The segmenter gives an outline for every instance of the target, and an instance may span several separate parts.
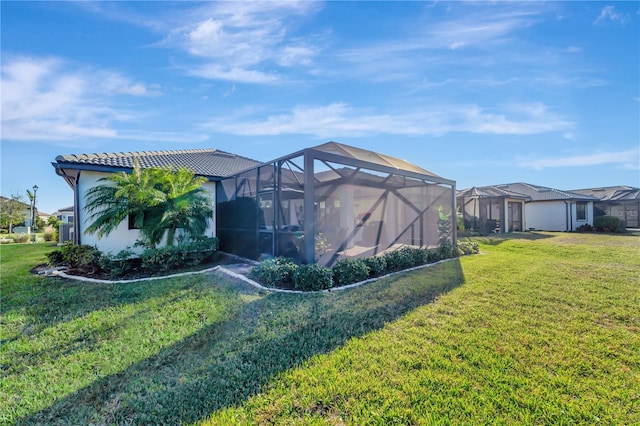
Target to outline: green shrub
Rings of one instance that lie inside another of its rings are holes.
[[[59,266],[63,264],[64,262],[64,258],[63,254],[61,250],[54,250],[54,251],[47,253],[48,263],[49,266]]]
[[[424,249],[427,255],[427,263],[433,263],[437,262],[441,260],[439,250],[436,248],[427,248],[425,249]]]
[[[594,226],[597,232],[613,232],[619,230],[621,225],[621,221],[618,217],[612,216],[599,216],[594,219]]]
[[[272,287],[281,284],[289,284],[293,282],[293,277],[294,273],[298,267],[291,259],[283,257],[277,257],[262,261],[260,264],[252,268],[249,274],[251,278],[255,279],[265,285]]]
[[[457,241],[457,252],[458,256],[466,255],[475,254],[479,253],[479,246],[477,242],[473,241]]]
[[[428,263],[428,252],[426,249],[422,248],[410,248],[412,253],[411,253],[413,261],[413,266],[417,266],[424,265]]]
[[[218,250],[219,246],[219,239],[215,237],[205,238],[185,244],[181,246],[188,254],[188,261],[194,264],[199,264],[205,261],[209,261],[217,259],[220,254]]]
[[[594,229],[592,225],[588,224],[584,224],[582,225],[581,225],[576,228],[576,232],[582,232],[580,233],[588,232],[592,232]]]
[[[217,252],[218,242],[218,238],[209,238],[176,246],[170,246],[153,249],[148,249],[143,252],[140,257],[142,270],[148,273],[164,272],[185,267],[198,265],[206,260],[213,259],[220,254]]]
[[[48,242],[57,240],[57,233],[53,227],[46,227],[43,232],[43,237],[44,241]]]
[[[30,241],[31,236],[28,234],[20,233],[16,233],[18,234],[13,234],[13,236],[12,237],[15,243],[26,243]]]
[[[415,260],[416,256],[414,253],[415,248],[407,247],[403,247],[397,250],[385,253],[384,255],[387,265],[387,271],[398,271],[409,268],[415,266]]]
[[[126,248],[115,255],[104,255],[100,257],[99,262],[100,267],[112,277],[121,277],[141,268],[141,259],[132,251]]]
[[[296,289],[308,291],[315,291],[330,288],[333,286],[332,269],[313,263],[315,264],[300,265],[293,274],[293,284]]]
[[[383,274],[387,269],[387,265],[386,260],[384,256],[373,256],[375,257],[370,257],[362,259],[362,260],[368,268],[370,277],[375,277]]]
[[[148,273],[164,272],[182,267],[185,263],[185,253],[180,247],[172,246],[144,250],[140,257],[142,270]]]
[[[333,273],[333,278],[336,284],[343,285],[362,281],[368,278],[369,274],[369,269],[366,263],[361,259],[350,259],[342,259],[336,262],[332,269]]]
[[[47,254],[48,264],[52,266],[57,266],[65,264],[70,269],[93,273],[101,270],[100,264],[100,260],[102,253],[95,247],[87,245],[75,245],[71,242],[66,242],[60,249]]]
[[[456,257],[458,253],[457,247],[455,247],[451,244],[443,244],[438,247],[439,260],[450,259],[448,258]]]
[[[85,271],[96,271],[100,270],[98,262],[102,254],[96,247],[85,245],[70,245],[63,246],[63,253],[65,261],[71,269],[79,269]],[[65,247],[67,247],[67,250],[65,254]]]

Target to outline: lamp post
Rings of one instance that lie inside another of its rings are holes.
[[[36,201],[36,195],[38,188],[37,184],[32,187],[33,191],[33,196],[31,208],[31,228],[35,231],[36,227],[35,225],[36,221],[35,221]]]

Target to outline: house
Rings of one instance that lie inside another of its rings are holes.
[[[240,171],[261,164],[257,161],[214,149],[183,150],[113,153],[70,155],[58,156],[52,164],[57,174],[63,178],[74,192],[74,203],[72,215],[66,215],[67,219],[73,218],[73,228],[67,232],[75,244],[93,245],[102,251],[116,253],[128,247],[132,247],[139,237],[139,230],[131,228],[126,220],[106,238],[99,238],[95,235],[84,233],[89,224],[85,219],[86,215],[84,209],[86,205],[85,192],[90,188],[99,184],[98,180],[116,172],[130,172],[137,160],[141,168],[158,167],[185,167],[191,170],[197,175],[209,179],[203,187],[211,193],[211,203],[215,206],[216,182]],[[213,219],[207,231],[207,236],[216,236],[215,221]]]
[[[70,224],[74,222],[74,206],[70,206],[59,209],[55,214],[54,212],[55,218],[62,222],[66,224]]]
[[[531,200],[530,196],[510,191],[506,188],[488,187],[479,188],[473,187],[457,192],[457,206],[463,216],[465,229],[475,229],[486,233],[495,232],[511,232],[524,230],[524,223],[525,202]]]
[[[48,221],[53,215],[43,212],[38,211],[37,214],[38,219],[39,219],[45,223],[49,222]]]
[[[574,231],[582,225],[593,225],[595,197],[571,191],[567,191],[525,183],[506,184],[471,188],[457,192],[457,199],[466,225],[478,224],[477,229],[485,231],[508,232],[522,230]]]
[[[595,197],[599,200],[594,202],[594,213],[595,217],[606,215],[617,217],[624,221],[627,228],[640,228],[639,211],[640,213],[640,188],[628,186],[612,186],[608,187],[603,187],[572,190],[574,192]]]
[[[102,239],[83,233],[88,225],[84,220],[85,192],[109,173],[132,170],[135,159],[143,167],[183,166],[208,179],[204,186],[210,192],[215,215],[206,235],[219,237],[221,250],[254,259],[270,256],[288,256],[305,263],[314,262],[330,266],[339,258],[371,256],[406,245],[425,247],[434,246],[444,241],[455,243],[455,183],[404,160],[335,142],[330,142],[264,163],[213,149],[58,156],[53,164],[57,174],[63,177],[74,191],[75,243],[96,245],[101,251],[114,252],[133,245],[139,233],[123,222],[116,232]]]

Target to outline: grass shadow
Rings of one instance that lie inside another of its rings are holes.
[[[3,305],[1,311],[3,315],[7,315],[14,311],[20,311],[24,313],[27,319],[20,333],[13,336],[8,336],[1,343],[7,343],[18,338],[22,335],[34,335],[49,327],[85,316],[94,311],[113,308],[132,303],[140,303],[155,297],[166,297],[172,293],[177,294],[193,286],[193,281],[187,280],[182,280],[176,286],[175,281],[169,287],[164,280],[123,284],[89,284],[82,282],[52,277],[40,277],[29,274],[29,276],[17,276],[11,285],[21,290],[15,291],[3,289]]]
[[[176,297],[183,292],[192,288],[197,280],[183,279],[170,281],[166,280],[142,281],[127,283],[89,283],[52,276],[45,277],[33,273],[24,268],[17,268],[6,275],[10,276],[9,282],[3,282],[3,302],[0,306],[0,314],[9,315],[13,312],[18,311],[25,315],[27,320],[20,331],[4,337],[0,342],[2,344],[14,341],[22,336],[34,335],[49,327],[83,317],[95,311],[110,309],[116,309],[125,304],[140,303],[153,298],[167,298]],[[230,262],[225,257],[190,269],[196,271],[205,269]],[[185,272],[190,271],[186,269],[176,272]]]
[[[533,231],[526,232],[517,232],[494,234],[489,235],[480,237],[472,237],[468,239],[487,245],[491,245],[495,246],[509,240],[519,239],[522,240],[535,240],[546,239],[556,237],[551,233],[544,233]]]
[[[217,410],[242,403],[268,386],[269,380],[280,373],[300,365],[314,356],[330,352],[344,345],[348,340],[379,329],[412,310],[430,302],[464,283],[464,276],[459,261],[455,259],[432,267],[387,278],[365,286],[338,292],[300,295],[269,293],[245,304],[233,318],[210,325],[119,373],[104,377],[58,401],[53,405],[30,416],[20,419],[19,424],[50,424],[54,423],[77,424],[97,423],[136,424],[181,424],[201,420]],[[242,284],[237,284],[240,291],[250,291]]]

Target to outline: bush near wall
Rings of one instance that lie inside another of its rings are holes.
[[[219,239],[215,238],[206,238],[198,241],[155,249],[146,249],[140,256],[140,267],[142,271],[148,274],[152,274],[165,272],[186,267],[196,266],[206,261],[211,261],[216,259],[219,255],[218,249]]]
[[[426,248],[406,247],[374,257],[341,259],[330,269],[316,264],[304,265],[296,265],[293,260],[285,258],[276,258],[265,260],[251,270],[249,276],[254,279],[269,287],[286,288],[293,288],[305,291],[315,291],[355,283],[371,278],[454,257],[479,253],[479,246],[477,242],[469,241],[461,241],[455,246],[449,244],[434,248]]]
[[[369,277],[369,268],[363,259],[353,258],[344,259],[338,260],[332,269],[334,282],[338,285],[343,285],[363,281]]]
[[[293,281],[293,275],[298,267],[298,265],[288,258],[282,257],[278,257],[274,258],[268,259],[255,266],[249,273],[249,277],[254,279],[269,287],[275,287],[279,285],[292,285]]]
[[[58,250],[53,251],[47,254],[48,264],[52,266],[66,265],[68,268],[84,274],[94,274],[102,270],[100,264],[100,259],[102,255],[101,251],[95,247],[87,245],[75,245],[71,242],[67,242]]]
[[[599,232],[624,232],[625,228],[624,222],[617,217],[613,216],[599,216],[594,219],[594,228]]]
[[[180,245],[146,250],[139,256],[129,249],[124,250],[114,255],[104,254],[95,247],[86,245],[74,245],[70,242],[65,243],[60,250],[56,250],[48,254],[48,264],[52,266],[66,265],[70,269],[83,274],[89,274],[104,273],[112,277],[117,278],[140,274],[151,275],[198,265],[204,262],[213,261],[219,256],[217,238],[207,238],[200,240]]]
[[[375,257],[370,257],[362,259],[369,271],[369,277],[376,277],[384,274],[387,270],[387,263],[385,258],[381,256],[373,256]]]
[[[306,291],[315,291],[327,289],[333,287],[333,277],[332,270],[324,266],[315,263],[313,264],[300,265],[295,271],[293,275],[293,284],[295,289]]]

